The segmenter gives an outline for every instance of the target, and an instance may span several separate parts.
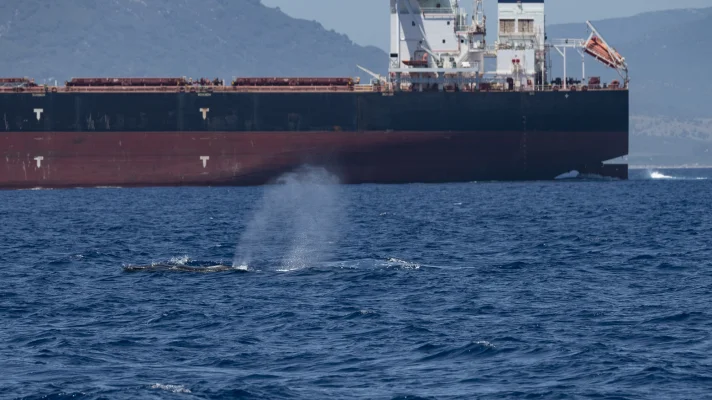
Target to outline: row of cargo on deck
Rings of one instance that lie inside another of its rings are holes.
[[[203,78],[196,80],[189,78],[182,77],[180,78],[74,78],[64,84],[69,88],[104,87],[213,87],[225,87],[225,82],[219,79],[212,79]],[[231,86],[237,88],[262,87],[333,87],[352,88],[359,83],[359,78],[342,77],[320,78],[294,77],[296,78],[257,77],[253,78],[237,78],[231,82]],[[546,85],[529,89],[523,91],[532,90],[557,91],[565,88],[571,91],[582,90],[619,89],[623,86],[616,79],[609,84],[602,83],[600,77],[589,77],[587,84],[582,84],[582,81],[571,78],[566,79],[565,86],[562,78],[556,78]],[[475,89],[468,84],[469,90],[462,89],[468,91],[515,91],[513,80],[509,78],[508,82],[481,81]],[[14,88],[18,90],[40,86],[34,80],[27,78],[0,78],[0,88]],[[419,91],[437,91],[441,89],[436,85],[426,85],[417,89]],[[447,85],[443,88],[447,91],[459,91],[455,88]],[[416,90],[415,85],[411,88],[401,88],[405,91]]]
[[[208,86],[217,87],[226,86],[225,81],[218,78],[212,79],[205,78],[195,79],[183,77],[153,78],[74,78],[64,83],[66,87],[173,87]],[[359,78],[343,77],[249,77],[247,78],[237,78],[230,83],[234,87],[241,87],[294,86],[298,87],[309,86],[321,87],[328,86],[334,86],[347,87],[359,84]],[[39,86],[34,80],[27,78],[0,78],[0,87],[35,87]]]
[[[66,87],[160,87],[211,86],[216,87],[225,86],[225,81],[218,78],[213,79],[203,78],[195,80],[188,78],[183,77],[179,78],[74,78],[66,83]],[[309,78],[305,77],[291,78],[237,78],[230,84],[234,87],[253,86],[352,86],[358,83],[358,79],[347,77],[319,78]]]

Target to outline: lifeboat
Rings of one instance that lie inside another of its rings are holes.
[[[602,40],[598,36],[593,36],[584,44],[584,51],[609,67],[617,69],[622,66],[621,61],[625,59],[617,52],[611,48]]]

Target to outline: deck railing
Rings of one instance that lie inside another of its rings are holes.
[[[423,14],[455,14],[457,10],[453,7],[454,8],[448,7],[424,7],[420,9]]]
[[[394,88],[390,85],[356,85],[351,87],[347,86],[319,87],[315,86],[266,86],[244,87],[221,86],[211,87],[48,87],[40,86],[34,87],[14,88],[0,87],[0,93],[18,93],[31,94],[35,96],[44,96],[55,93],[158,93],[183,93],[207,96],[216,93],[347,93],[351,92],[364,93],[374,92],[387,93],[394,93]],[[584,85],[576,85],[565,88],[551,85],[539,86],[526,86],[509,90],[507,86],[499,84],[486,87],[480,86],[479,90],[467,89],[459,89],[458,92],[554,92],[609,91],[624,91],[629,89],[625,87],[607,86],[609,87],[597,86],[591,87]],[[400,91],[407,92],[415,91],[411,87],[403,86]],[[455,89],[446,89],[445,92],[455,92]]]

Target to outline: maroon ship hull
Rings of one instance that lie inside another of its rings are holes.
[[[378,86],[313,86],[279,87],[272,86],[238,87],[143,87],[144,79],[119,79],[120,87],[7,88],[0,92],[0,171],[0,188],[123,186],[177,186],[256,185],[270,182],[303,165],[326,167],[344,183],[400,183],[551,179],[571,171],[626,178],[627,167],[603,167],[605,161],[628,155],[628,92],[619,89],[564,93],[553,91],[523,92],[381,92]],[[304,85],[332,82],[305,80]]]
[[[282,174],[304,165],[324,166],[344,183],[457,182],[479,180],[551,179],[570,170],[627,178],[627,167],[602,167],[600,160],[613,158],[627,151],[627,143],[620,142],[621,132],[578,132],[574,134],[559,132],[528,134],[524,132],[422,132],[402,131],[331,132],[191,132],[105,132],[100,134],[89,132],[24,132],[0,134],[0,148],[4,149],[5,164],[0,168],[0,180],[5,188],[47,188],[103,186],[254,185],[269,183]]]

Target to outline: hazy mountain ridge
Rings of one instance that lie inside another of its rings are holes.
[[[631,154],[628,158],[632,165],[684,165],[688,166],[697,165],[708,166],[712,165],[712,119],[699,118],[695,119],[685,119],[666,117],[633,116],[630,121],[631,135]]]
[[[689,119],[681,119],[666,117],[635,116],[631,118],[631,130],[636,134],[657,137],[672,137],[712,143],[712,119],[707,118]]]
[[[0,51],[7,56],[0,59],[0,76],[31,76],[40,81],[47,79],[60,81],[77,76],[165,76],[218,77],[229,79],[234,76],[283,75],[330,76],[358,75],[357,63],[381,72],[386,63],[385,54],[377,48],[358,46],[344,35],[326,30],[317,22],[293,19],[280,11],[262,5],[259,0],[109,0],[99,2],[92,0],[57,0],[50,2],[38,0],[5,0],[0,6]]]

